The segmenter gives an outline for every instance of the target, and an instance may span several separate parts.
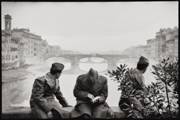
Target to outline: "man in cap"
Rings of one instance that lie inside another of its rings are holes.
[[[142,118],[144,117],[145,107],[144,107],[146,103],[145,99],[147,94],[147,89],[144,83],[144,78],[143,74],[144,74],[149,64],[149,63],[148,59],[142,56],[141,56],[138,61],[137,66],[135,69],[130,69],[130,70],[126,72],[125,77],[126,78],[121,81],[121,87],[122,91],[121,96],[119,103],[119,107],[126,113],[127,117],[132,118]]]
[[[61,109],[61,104],[63,107],[67,107],[69,106],[66,100],[63,96],[60,90],[59,81],[60,80],[58,80],[61,74],[63,69],[64,69],[64,65],[60,63],[53,63],[49,72],[45,75],[41,77],[36,78],[33,85],[32,92],[30,100],[30,105],[33,115],[33,117],[43,118],[52,118],[53,116],[52,110],[56,110],[61,113],[61,110],[63,115],[64,111],[62,110]],[[59,103],[55,100],[54,95],[58,99]],[[60,116],[62,117],[64,116]]]
[[[111,117],[113,113],[109,107],[106,102],[106,97],[107,99],[108,93],[107,78],[103,76],[99,75],[97,71],[91,68],[88,72],[88,73],[78,76],[75,87],[73,92],[75,97],[76,97],[77,103],[74,110],[72,112],[71,116],[74,118],[80,118],[82,117],[83,119],[98,118],[104,118]]]

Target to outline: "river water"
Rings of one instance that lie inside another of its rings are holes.
[[[75,73],[67,74],[66,71],[70,69],[70,63],[69,63],[65,60],[61,58],[52,58],[45,61],[46,62],[42,62],[39,64],[33,65],[26,69],[28,70],[30,74],[27,74],[26,79],[24,80],[8,83],[4,84],[2,87],[2,112],[9,108],[10,107],[24,107],[29,106],[29,101],[31,93],[33,83],[35,78],[43,75],[47,73],[49,70],[53,62],[60,62],[66,65],[65,66],[64,72],[59,79],[60,81],[60,87],[62,92],[64,96],[67,100],[69,104],[74,106],[76,103],[75,97],[73,95],[73,90],[76,80],[77,76],[81,74],[79,73]],[[79,66],[82,71],[83,69],[85,74],[89,69],[91,67],[99,71],[99,75],[100,73],[108,78],[108,94],[107,103],[111,106],[117,106],[120,97],[120,93],[117,89],[118,84],[115,82],[109,79],[109,77],[103,72],[102,71],[106,70],[107,66],[107,63],[80,63]],[[144,75],[145,77],[145,84],[147,85],[151,82],[155,80],[153,74],[151,73],[152,69],[153,68],[149,67]],[[123,59],[125,60],[120,60],[117,64],[117,65],[122,64],[126,64],[130,67],[136,67],[136,62],[137,64],[138,59]],[[157,63],[154,60],[150,60],[150,66]]]

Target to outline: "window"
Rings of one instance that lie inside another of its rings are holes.
[[[5,59],[9,60],[9,55],[5,56],[8,58]]]
[[[17,48],[11,48],[11,51],[17,51]]]
[[[2,60],[4,61],[5,60],[5,56],[2,56]]]
[[[10,60],[10,55],[8,55],[8,60]]]
[[[18,44],[18,39],[17,38],[13,38],[11,39],[12,43]]]

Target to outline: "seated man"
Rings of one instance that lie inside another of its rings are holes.
[[[119,103],[119,108],[120,106],[121,110],[125,112],[128,118],[143,118],[144,116],[146,100],[147,89],[144,83],[144,78],[143,74],[144,74],[149,64],[149,60],[142,56],[141,56],[137,64],[137,68],[133,69],[131,69],[126,73],[126,77],[121,82],[121,87],[122,91],[121,96]]]
[[[106,99],[108,95],[108,90],[107,81],[106,77],[97,74],[99,73],[91,68],[87,74],[85,74],[78,76],[75,87],[73,92],[75,97],[76,97],[77,103],[74,110],[71,115],[73,117],[83,117],[83,119],[90,118],[102,118],[111,117],[113,113],[109,107],[106,102]]]
[[[32,111],[33,117],[41,118],[45,119],[46,118],[52,118],[53,116],[53,115],[52,111],[56,110],[61,111],[61,104],[63,107],[67,107],[69,106],[67,102],[60,91],[59,80],[58,80],[61,74],[63,69],[64,69],[64,65],[60,63],[53,63],[51,68],[49,72],[45,75],[36,79],[35,80],[33,85],[32,94],[30,100],[30,106]],[[59,104],[56,100],[55,102],[54,94],[59,101]],[[62,114],[66,111],[64,111],[62,110]],[[64,116],[60,116],[62,117]]]

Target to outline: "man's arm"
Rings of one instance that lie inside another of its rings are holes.
[[[43,97],[44,93],[44,81],[37,79],[36,79],[33,86],[32,92],[32,96],[34,100],[44,111],[48,113],[50,110],[50,109],[47,103],[47,100]]]
[[[107,79],[105,77],[105,81],[101,94],[100,93],[99,103],[102,103],[106,101],[108,94],[108,88]]]
[[[89,92],[82,90],[81,81],[80,82],[80,77],[78,77],[76,81],[75,87],[73,91],[74,96],[79,99],[82,100],[91,100],[89,99],[90,97],[88,96],[94,97],[92,96],[91,95]]]
[[[60,104],[64,107],[68,107],[69,106],[66,100],[63,96],[62,92],[60,90],[60,86],[58,86],[58,89],[56,93],[55,92],[56,97],[59,101]]]

